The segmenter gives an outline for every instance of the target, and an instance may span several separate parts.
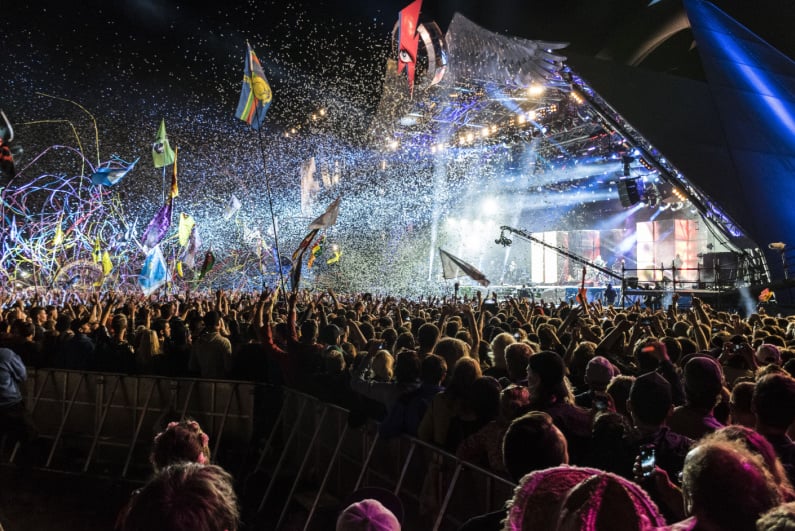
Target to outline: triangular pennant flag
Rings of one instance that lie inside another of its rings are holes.
[[[487,287],[490,283],[483,273],[473,266],[462,260],[439,248],[441,262],[443,270],[443,276],[446,280],[463,276],[468,276],[485,287]]]
[[[319,229],[313,229],[306,235],[292,255],[292,261],[295,262],[298,258],[309,246],[319,231]]]
[[[205,254],[204,260],[199,276],[199,280],[202,280],[206,275],[213,267],[215,262],[215,257],[211,250],[208,250]]]
[[[337,197],[328,207],[324,213],[313,221],[309,226],[310,229],[321,229],[329,227],[336,224],[339,211],[341,197]]]
[[[156,139],[152,147],[152,153],[154,165],[155,168],[160,168],[174,163],[175,159],[175,153],[171,148],[166,134],[164,118],[162,119],[159,128]]]
[[[264,120],[272,99],[271,89],[257,56],[247,42],[247,51],[242,88],[236,113],[236,117],[250,125],[252,129],[259,130]]]
[[[159,246],[156,245],[148,254],[139,277],[139,285],[146,297],[150,295],[167,282],[169,276],[166,263]]]
[[[193,229],[195,224],[195,221],[193,217],[186,213],[181,213],[179,219],[178,232],[179,244],[184,247],[188,243]]]
[[[233,194],[231,197],[229,202],[225,208],[223,215],[223,219],[227,221],[232,218],[237,211],[241,209],[241,204],[237,197]]]
[[[92,184],[96,185],[109,186],[115,185],[133,169],[139,158],[136,159],[136,160],[129,164],[119,159],[115,159],[107,165],[107,167],[97,169],[91,176]]]
[[[172,176],[169,196],[172,198],[178,197],[179,193],[177,178],[177,163],[178,149],[174,151],[173,168],[173,172]]]
[[[166,202],[158,211],[147,226],[142,239],[142,243],[145,250],[152,249],[164,238],[168,231],[171,223],[173,199],[169,197]]]

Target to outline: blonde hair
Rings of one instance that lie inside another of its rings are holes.
[[[371,365],[375,378],[384,381],[390,381],[393,377],[393,371],[394,359],[390,353],[386,350],[379,350],[375,355]]]

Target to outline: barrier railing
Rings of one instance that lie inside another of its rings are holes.
[[[30,371],[27,386],[27,404],[42,439],[48,444],[38,468],[54,471],[142,481],[151,473],[148,457],[153,437],[166,421],[187,417],[195,418],[210,437],[213,460],[237,474],[243,498],[251,501],[261,528],[275,529],[300,527],[305,530],[326,528],[348,495],[362,486],[388,488],[403,501],[405,511],[404,529],[454,530],[470,516],[498,510],[512,494],[514,483],[409,436],[386,439],[379,436],[374,422],[352,427],[347,410],[299,392],[250,382],[167,378],[43,369]],[[252,496],[244,475],[264,474],[267,483]],[[8,459],[13,463],[17,456],[17,446]],[[243,465],[250,456],[253,467]]]
[[[36,466],[62,472],[93,473],[100,476],[141,479],[149,475],[148,455],[153,437],[166,421],[188,417],[196,419],[210,437],[212,458],[217,459],[222,448],[231,452],[246,452],[252,436],[254,411],[253,398],[257,384],[235,381],[183,379],[44,369],[30,369],[27,381],[27,405],[42,440],[49,443],[46,458]],[[8,460],[13,463],[18,457],[19,444],[16,444]]]

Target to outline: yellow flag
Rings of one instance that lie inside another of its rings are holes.
[[[94,263],[98,263],[102,260],[101,245],[100,239],[98,235],[95,241],[94,247],[93,249],[92,256]]]
[[[192,231],[195,224],[194,218],[188,214],[184,213],[181,213],[179,222],[178,231],[179,242],[181,246],[185,246],[188,242]]]
[[[183,271],[182,262],[180,261],[178,261],[176,265],[176,271],[179,277],[181,278],[184,276]]]
[[[64,239],[64,234],[60,226],[60,225],[56,227],[56,231],[53,240],[53,246],[57,246],[62,244]]]
[[[108,275],[112,270],[113,266],[109,253],[105,250],[102,255],[102,269],[104,275]]]

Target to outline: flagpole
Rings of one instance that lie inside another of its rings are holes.
[[[162,175],[161,196],[161,203],[165,203],[165,198],[166,176],[166,167],[165,164],[162,168]]]
[[[274,243],[276,250],[276,255],[278,263],[277,267],[279,274],[282,295],[286,303],[287,300],[285,282],[282,270],[281,258],[281,254],[279,249],[278,234],[273,208],[272,197],[269,174],[266,168],[266,161],[263,143],[261,128],[258,128],[259,145],[260,149],[266,186],[267,195],[274,236]],[[300,268],[300,260],[298,266]]]

